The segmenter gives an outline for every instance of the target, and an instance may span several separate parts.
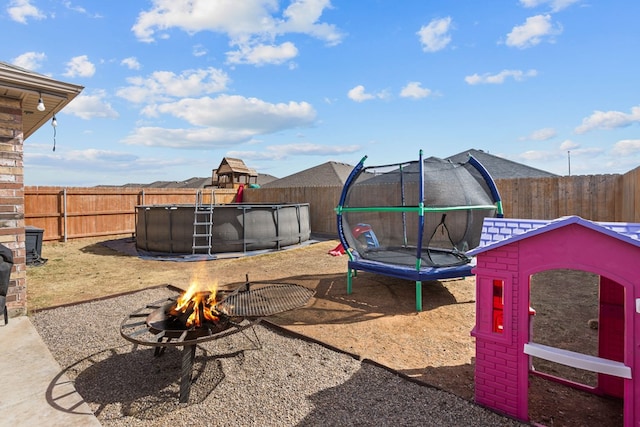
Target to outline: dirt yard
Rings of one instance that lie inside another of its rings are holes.
[[[418,380],[443,389],[469,400],[474,400],[474,340],[469,334],[475,322],[475,279],[423,283],[423,312],[415,313],[415,288],[412,282],[360,272],[354,280],[354,292],[346,295],[346,257],[332,257],[327,252],[339,243],[334,240],[321,242],[301,248],[256,256],[201,262],[179,262],[144,260],[132,255],[133,243],[123,235],[116,239],[93,238],[60,243],[45,242],[41,256],[49,260],[42,266],[29,266],[27,270],[27,290],[29,311],[101,298],[154,286],[169,285],[186,288],[193,277],[204,275],[222,288],[235,288],[244,282],[247,275],[251,281],[279,281],[296,283],[316,290],[315,296],[307,307],[269,318],[271,322],[339,349],[377,362]],[[597,317],[598,278],[582,272],[559,270],[535,275],[532,284],[532,302],[538,310],[534,323],[534,336],[537,342],[591,354],[597,352],[597,326],[591,320]],[[531,421],[550,426],[616,426],[622,424],[622,401],[601,398],[532,376],[530,381],[529,408]],[[587,384],[594,385],[595,375],[534,359],[535,369]]]

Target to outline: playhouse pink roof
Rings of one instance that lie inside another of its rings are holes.
[[[467,255],[472,256],[527,238],[567,226],[573,224],[577,224],[628,243],[634,246],[640,247],[640,223],[596,222],[590,221],[577,216],[568,216],[552,220],[515,219],[501,218],[484,218],[480,246],[467,252]]]

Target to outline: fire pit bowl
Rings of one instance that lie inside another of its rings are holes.
[[[259,282],[251,283],[247,280],[244,285],[231,292],[222,290],[215,295],[221,299],[213,301],[212,305],[201,302],[209,300],[209,293],[199,296],[194,303],[189,303],[185,311],[175,310],[184,294],[172,297],[149,304],[128,315],[121,324],[120,329],[121,336],[134,344],[134,349],[139,345],[155,347],[155,355],[160,356],[166,347],[183,347],[181,384],[180,389],[180,403],[188,402],[191,383],[193,361],[197,344],[203,342],[224,337],[251,328],[264,317],[299,308],[307,304],[315,292],[297,284],[285,283]],[[190,325],[186,318],[195,312],[202,320],[195,326]]]
[[[187,330],[187,335],[184,339],[188,341],[209,335],[215,335],[228,329],[233,325],[228,317],[223,315],[218,318],[218,321],[213,321],[205,320],[200,327],[185,328],[184,320],[180,317],[170,315],[172,309],[175,305],[175,300],[170,300],[158,308],[150,312],[146,317],[145,322],[151,334],[163,334],[165,338],[177,339]],[[238,319],[240,323],[243,319]]]

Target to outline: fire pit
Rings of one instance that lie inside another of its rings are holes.
[[[151,303],[129,314],[122,322],[120,328],[121,336],[134,344],[134,350],[139,345],[155,347],[154,356],[161,356],[167,347],[183,347],[180,390],[180,403],[187,403],[189,398],[196,347],[199,343],[222,338],[252,328],[265,317],[305,306],[315,292],[293,283],[256,282],[252,283],[248,281],[235,291],[198,291],[191,289],[173,297]],[[260,343],[254,329],[255,341],[260,349]]]

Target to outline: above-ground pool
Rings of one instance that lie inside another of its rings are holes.
[[[136,207],[136,248],[152,253],[175,254],[243,252],[271,249],[275,250],[307,241],[310,237],[309,204],[243,204],[205,205],[199,207],[196,215],[196,205],[156,205]],[[212,213],[211,244],[209,248],[207,226],[201,224],[209,222]]]

